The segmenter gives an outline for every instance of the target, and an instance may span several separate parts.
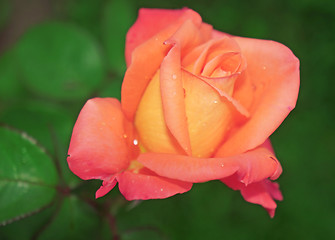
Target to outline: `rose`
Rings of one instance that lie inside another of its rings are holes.
[[[69,149],[68,163],[71,170],[82,179],[100,179],[104,182],[95,197],[101,197],[111,190],[118,181],[120,191],[128,200],[162,198],[189,191],[194,183],[218,179],[235,190],[239,190],[246,201],[262,205],[273,217],[276,206],[274,200],[281,200],[282,196],[277,183],[269,181],[278,178],[282,170],[280,165],[274,154],[268,138],[295,106],[299,87],[299,61],[288,48],[276,42],[238,37],[213,30],[211,26],[203,22],[197,12],[187,9],[177,10],[141,9],[137,20],[127,34],[126,49],[126,59],[128,67],[123,81],[121,104],[114,98],[97,98],[89,100],[83,108],[75,124]]]

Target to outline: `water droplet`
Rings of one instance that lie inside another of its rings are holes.
[[[125,138],[129,137],[125,134],[122,136]]]
[[[138,145],[138,140],[136,139],[134,139],[133,142],[134,145]]]
[[[266,70],[266,66],[261,67],[264,69],[262,70]]]
[[[221,167],[224,167],[224,164],[222,162]]]
[[[163,188],[161,188],[160,190],[162,193],[163,189]]]
[[[177,75],[175,74],[173,74],[172,77],[174,80],[177,79]]]
[[[214,104],[217,104],[219,102],[216,100],[214,100]]]

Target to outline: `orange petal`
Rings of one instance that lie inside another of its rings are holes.
[[[282,200],[283,198],[281,193],[279,189],[279,185],[277,183],[269,181],[267,178],[262,181],[253,183],[247,186],[241,183],[237,180],[235,175],[221,180],[225,184],[235,190],[240,190],[242,195],[245,200],[251,203],[258,204],[264,207],[268,212],[271,218],[273,218],[275,214],[275,210],[277,206],[274,200]]]
[[[215,158],[197,158],[188,156],[180,155],[169,154],[153,153],[145,153],[138,156],[138,161],[148,168],[155,172],[159,175],[166,177],[183,181],[192,182],[196,183],[201,182],[223,178],[229,176],[233,174],[237,171],[237,166],[228,162],[223,159]]]
[[[248,151],[247,154],[256,150],[260,153],[265,155],[262,158],[260,155],[259,159],[253,159],[255,160],[249,159],[243,160],[239,162],[239,169],[237,173],[238,180],[246,186],[254,182],[260,181],[266,178],[269,178],[273,180],[277,179],[282,173],[282,168],[279,162],[275,156],[271,145],[270,140],[267,139],[262,145],[253,150]]]
[[[172,124],[175,131],[179,134],[189,135],[191,146],[193,156],[202,157],[210,157],[221,143],[225,133],[229,128],[231,124],[232,113],[230,105],[227,101],[221,98],[219,94],[204,82],[193,75],[187,73],[182,70],[182,83],[186,93],[182,92],[181,106],[185,105],[187,121],[186,127],[178,129],[178,125],[181,121],[181,116],[177,110],[181,109],[179,104],[175,104],[170,106],[172,110],[169,116],[167,111],[163,113],[162,95],[160,90],[159,71],[154,77],[146,89],[136,113],[135,121],[135,125],[139,135],[141,145],[150,152],[185,154],[184,152],[176,141],[176,137],[171,134],[172,131],[167,128],[166,121],[167,117],[171,117]],[[176,86],[167,86],[175,83],[172,81],[167,81],[164,90],[167,91]],[[170,104],[177,99],[166,101],[166,104]],[[172,97],[168,93],[166,97]],[[180,117],[175,121],[176,116]],[[181,110],[181,114],[185,113]]]
[[[210,86],[201,79],[194,75],[184,70],[182,72],[183,83],[185,91],[185,102],[187,119],[192,151],[193,156],[200,157],[210,157],[221,143],[228,129],[230,128],[232,120],[232,111],[229,102],[221,98],[219,94]]]
[[[179,193],[183,193],[188,191],[192,188],[192,183],[185,182],[166,178],[159,176],[153,172],[145,168],[143,168],[137,173],[130,171],[126,171],[116,176],[119,183],[119,187],[120,191],[124,197],[128,200],[136,200],[159,199],[166,198],[174,195]]]
[[[127,141],[124,137],[125,134],[124,127],[127,123],[121,110],[120,104],[117,99],[107,98],[96,98],[88,100],[79,115],[73,130],[72,136],[68,153],[70,155],[67,159],[70,169],[78,176],[83,179],[107,179],[112,175],[127,168],[131,151],[128,145]]]
[[[281,172],[281,167],[271,151],[264,145],[255,149],[239,155],[222,158],[198,158],[187,156],[173,154],[147,153],[140,154],[137,160],[145,166],[161,176],[188,182],[203,182],[211,180],[226,178],[236,173],[237,180],[245,186],[255,182],[261,181],[266,178],[270,178],[274,179],[278,177]]]
[[[200,75],[204,68],[206,63],[210,61],[218,55],[231,52],[241,52],[236,42],[232,38],[226,37],[222,37],[219,39],[214,39],[210,40],[199,46],[192,49],[182,60],[182,66],[184,67],[196,75]],[[215,31],[214,29],[211,33]]]
[[[178,10],[180,11],[170,10],[153,10],[145,9],[140,12],[138,20],[130,30],[127,37],[126,54],[128,60],[131,53],[131,61],[127,60],[129,66],[125,74],[121,92],[122,104],[122,108],[127,118],[132,121],[134,117],[139,102],[148,84],[159,68],[163,59],[171,47],[170,45],[162,44],[172,36],[185,20],[191,20],[198,24],[202,23],[199,15],[193,11],[188,9]],[[147,26],[154,26],[151,28]]]
[[[180,49],[178,43],[171,48],[171,49],[167,55],[164,59],[161,66],[160,77],[160,87],[164,114],[164,118],[167,126],[171,133],[183,149],[188,155],[192,155],[190,142],[187,125],[186,110],[185,112],[184,94],[182,82],[180,60]]]
[[[204,82],[210,86],[222,97],[227,100],[238,113],[247,118],[250,116],[250,115],[247,109],[229,94],[234,88],[235,79],[238,77],[238,73],[227,77],[215,78],[208,78],[206,77],[193,75],[193,74],[186,70],[183,70],[183,74],[189,77],[189,78],[198,79]]]
[[[218,69],[222,70],[222,71],[226,72],[226,76],[227,75],[233,74],[237,72],[241,73],[240,66],[244,64],[242,64],[242,57],[240,53],[238,52],[228,52],[219,55],[213,58],[209,61],[206,64],[202,72],[202,76],[211,77],[220,77],[220,75],[216,76],[214,74],[215,70]]]
[[[172,45],[172,47],[167,55],[163,60],[160,70],[160,84],[164,116],[166,124],[169,130],[181,147],[188,155],[192,155],[189,133],[188,134],[187,120],[184,99],[184,91],[182,82],[181,65],[181,61],[182,55],[187,53],[191,49],[209,39],[210,35],[209,36],[210,31],[204,30],[207,35],[202,32],[203,28],[194,24],[191,20],[186,20],[173,36],[164,43]]]
[[[131,56],[134,49],[143,43],[162,31],[163,29],[168,28],[172,25],[179,24],[186,19],[190,19],[196,23],[201,23],[201,19],[200,15],[192,10],[185,8],[176,10],[156,9],[147,9],[143,8],[139,10],[139,14],[137,19],[133,26],[129,30],[126,37],[126,49],[125,53],[127,65],[130,65],[131,61]]]
[[[159,70],[152,79],[147,87],[139,105],[136,112],[135,123],[136,128],[139,136],[140,144],[147,151],[155,152],[172,153],[185,153],[185,151],[181,148],[176,140],[172,135],[167,127],[165,122],[162,104],[162,100],[160,88],[160,72]]]
[[[178,44],[181,50],[181,59],[196,47],[210,40],[211,33],[212,29],[212,26],[207,24],[197,24],[192,21],[189,19],[184,21],[178,29],[165,43],[166,44],[172,44],[170,45]]]
[[[241,79],[245,82],[245,87],[236,88],[233,96],[236,100],[243,103],[247,99],[253,101],[249,108],[250,116],[249,121],[233,130],[227,140],[218,151],[217,156],[229,156],[241,153],[254,148],[264,142],[278,127],[295,106],[298,94],[299,86],[299,61],[288,48],[281,44],[271,41],[234,37],[235,41],[239,44],[242,53],[245,57],[248,65]]]
[[[235,82],[236,78],[238,78],[238,74],[235,74],[228,77],[214,78],[198,77],[201,79],[216,90],[220,95],[220,96],[225,98],[226,100],[230,102],[237,112],[244,116],[248,118],[250,114],[246,108],[238,101],[231,96],[228,91],[232,89]]]

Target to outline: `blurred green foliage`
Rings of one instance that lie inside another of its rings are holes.
[[[335,20],[335,2],[331,0],[318,1],[312,0],[290,1],[259,0],[251,1],[219,0],[206,1],[196,0],[175,0],[165,1],[143,0],[98,0],[94,1],[65,0],[50,2],[51,10],[47,20],[30,27],[0,55],[0,163],[0,223],[11,223],[0,227],[0,239],[113,239],[216,239],[335,239],[334,225],[335,221],[335,192],[332,185],[335,181],[334,169],[335,143],[335,101],[333,95],[334,84]],[[279,202],[275,218],[271,220],[262,208],[245,202],[238,192],[232,191],[219,182],[196,184],[190,192],[162,200],[155,200],[128,202],[115,189],[102,199],[94,200],[94,193],[100,181],[81,181],[68,170],[66,159],[67,149],[73,125],[82,106],[87,99],[95,96],[120,98],[121,83],[125,69],[124,53],[124,41],[127,30],[136,19],[137,10],[142,7],[169,8],[180,8],[185,6],[194,9],[214,28],[234,35],[274,40],[289,46],[301,62],[301,88],[296,108],[272,137],[273,145],[285,171],[279,180],[285,201]],[[4,32],[13,20],[13,16],[18,1],[0,0],[0,31]],[[30,0],[21,3],[23,8],[30,4]]]
[[[95,90],[105,76],[104,64],[99,50],[91,36],[79,28],[67,23],[57,22],[47,22],[34,27],[27,31],[17,44],[16,55],[21,71],[21,76],[27,87],[41,96],[55,98],[59,100],[66,99],[78,99],[87,98],[91,92]]]
[[[1,30],[4,25],[5,25],[8,20],[10,13],[11,9],[11,5],[9,0],[0,0],[0,7],[1,5],[0,12],[0,28]]]

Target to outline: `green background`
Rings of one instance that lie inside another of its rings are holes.
[[[0,224],[0,239],[156,239],[335,239],[335,160],[335,102],[334,98],[335,52],[335,2],[331,0],[286,0],[282,1],[266,0],[243,1],[231,0],[176,0],[172,1],[134,0],[64,0],[60,1],[34,0],[0,0]],[[123,51],[126,31],[136,19],[138,9],[142,7],[167,8],[180,8],[185,6],[194,9],[215,29],[235,35],[279,41],[289,47],[301,61],[301,87],[296,108],[271,137],[278,158],[285,170],[279,180],[285,201],[279,202],[275,218],[271,220],[262,207],[245,202],[239,194],[216,181],[194,185],[190,192],[167,199],[127,202],[116,188],[102,199],[94,200],[94,194],[99,185],[99,181],[82,181],[67,170],[66,153],[73,125],[82,106],[87,99],[95,96],[120,98],[120,88],[125,68]]]

